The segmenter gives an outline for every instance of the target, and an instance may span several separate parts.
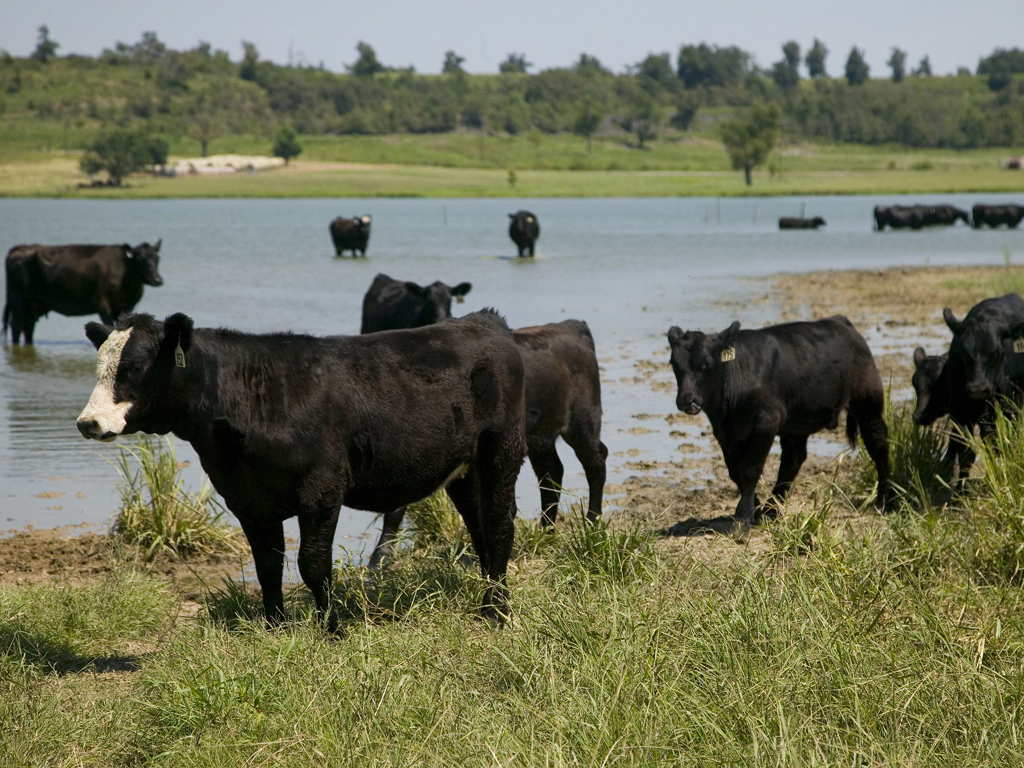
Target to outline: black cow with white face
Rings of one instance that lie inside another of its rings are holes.
[[[350,250],[354,259],[358,255],[365,257],[371,228],[372,218],[368,215],[362,215],[350,219],[338,216],[332,221],[329,227],[330,234],[336,251],[336,256],[342,256],[345,250]]]
[[[509,214],[510,222],[509,235],[518,248],[518,257],[523,257],[527,254],[531,257],[535,256],[535,244],[540,234],[539,222],[535,214],[524,210]]]
[[[743,529],[775,509],[760,506],[755,490],[775,437],[779,435],[782,451],[779,473],[771,496],[783,500],[807,455],[807,437],[821,430],[835,428],[844,409],[847,413],[847,436],[853,446],[859,429],[878,473],[877,506],[884,507],[889,495],[889,475],[887,429],[883,416],[884,391],[877,368],[866,342],[845,317],[837,316],[813,322],[786,323],[757,330],[741,330],[738,321],[720,333],[710,334],[673,327],[668,331],[672,366],[678,385],[676,403],[679,410],[694,416],[705,411],[722,450],[730,476],[742,494],[734,518]]]
[[[361,333],[365,334],[382,331],[422,327],[436,323],[451,317],[451,304],[454,296],[460,303],[473,286],[466,281],[453,287],[439,281],[426,286],[421,286],[413,282],[396,280],[384,274],[378,274],[363,298]]]
[[[482,605],[485,616],[500,622],[507,609],[506,570],[512,547],[515,482],[525,455],[523,363],[507,324],[492,311],[484,311],[431,327],[361,336],[320,338],[294,334],[252,335],[224,329],[194,329],[191,318],[177,313],[160,322],[148,315],[131,315],[112,327],[90,322],[85,333],[98,349],[97,385],[77,422],[83,436],[104,441],[135,432],[176,435],[192,444],[213,484],[241,524],[252,549],[267,618],[274,623],[283,617],[282,573],[285,544],[282,520],[297,515],[300,529],[299,570],[330,630],[336,630],[338,620],[331,601],[332,543],[341,505],[385,513],[445,487],[465,520],[488,584]]]
[[[98,314],[104,323],[113,323],[118,316],[132,311],[141,299],[145,285],[157,287],[164,283],[158,271],[161,239],[155,245],[145,242],[133,247],[129,245],[19,245],[11,249],[6,258],[6,301],[2,318],[2,335],[11,327],[12,343],[18,344],[23,333],[26,344],[32,344],[36,322],[51,310],[69,316]]]

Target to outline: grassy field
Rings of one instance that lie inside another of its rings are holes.
[[[87,180],[77,168],[78,154],[72,151],[35,152],[0,164],[0,197],[160,198],[171,197],[362,197],[385,196],[459,197],[555,197],[704,196],[993,192],[1024,192],[1024,173],[1000,170],[997,163],[1004,153],[991,150],[951,151],[796,145],[783,148],[769,171],[756,171],[753,187],[744,186],[742,174],[729,170],[721,147],[707,138],[664,143],[642,152],[611,140],[595,142],[594,156],[588,156],[579,138],[545,137],[536,151],[526,138],[486,138],[484,156],[502,160],[480,164],[478,137],[449,135],[433,137],[303,137],[304,154],[287,169],[231,176],[164,178],[135,176],[121,189],[77,189],[77,184]],[[265,153],[268,147],[249,137],[214,141],[210,152]],[[177,156],[188,156],[191,146],[176,148]],[[515,187],[509,184],[509,168],[515,168]]]

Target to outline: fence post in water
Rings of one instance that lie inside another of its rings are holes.
[[[800,218],[803,219],[804,218],[805,208],[805,202],[802,202],[801,205],[800,214]]]
[[[719,226],[721,223],[721,197],[716,199],[717,209],[717,222]]]

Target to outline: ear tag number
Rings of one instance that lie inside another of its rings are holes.
[[[735,360],[736,356],[736,351],[735,347],[727,347],[722,350],[720,356],[721,362],[729,362]]]
[[[1024,338],[1019,338],[1014,340],[1013,345],[1013,352],[1019,354],[1024,352]]]
[[[460,295],[459,295],[457,296],[456,297],[456,303],[460,304],[464,303],[464,296]]]
[[[186,367],[185,356],[179,342],[174,351],[175,364],[177,367],[184,368]]]

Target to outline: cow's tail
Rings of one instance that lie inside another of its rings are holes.
[[[2,315],[2,327],[0,327],[0,340],[6,337],[9,322],[9,318],[11,313],[9,300],[5,302]]]
[[[859,430],[859,425],[855,417],[852,412],[847,410],[846,431],[848,441],[851,448],[855,448],[856,447]]]

